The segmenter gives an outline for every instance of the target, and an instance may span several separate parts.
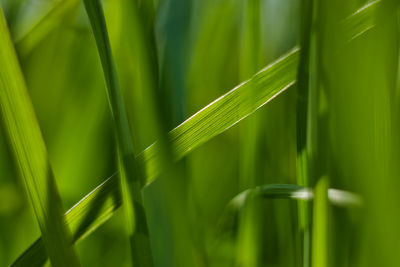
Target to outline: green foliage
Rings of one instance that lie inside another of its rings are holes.
[[[397,266],[400,262],[396,253],[398,219],[396,215],[399,144],[398,140],[398,4],[395,0],[368,1],[324,1],[216,0],[104,1],[104,15],[100,0],[87,0],[46,1],[39,5],[22,1],[2,0],[9,28],[2,24],[0,68],[0,104],[4,132],[9,137],[10,151],[0,141],[0,199],[11,199],[0,205],[0,263],[15,266],[42,266],[49,257],[53,266],[78,264],[70,243],[75,245],[83,265],[122,266],[320,266]],[[16,257],[39,233],[30,220],[29,210],[9,159],[11,150],[24,178],[42,236],[14,261]],[[51,169],[54,173],[66,208],[81,198],[62,218],[62,208]],[[8,30],[13,37],[22,73],[9,37]],[[98,186],[83,198],[84,194],[100,182]],[[100,177],[110,177],[101,183]]]
[[[142,184],[144,183],[144,178],[134,155],[133,146],[127,117],[120,91],[113,59],[105,21],[100,0],[88,0],[84,2],[96,42],[103,68],[111,111],[113,116],[120,160],[120,172],[122,179],[122,187],[123,197],[127,211],[128,231],[131,244],[131,250],[132,262],[134,266],[152,266],[152,259],[148,234],[148,230],[141,193]]]
[[[72,247],[68,230],[64,221],[61,205],[61,200],[58,193],[52,171],[49,162],[46,149],[26,87],[10,37],[2,11],[0,8],[0,44],[1,48],[0,61],[0,82],[1,86],[0,103],[3,124],[9,138],[21,175],[25,182],[27,194],[29,197],[36,215],[39,226],[41,230],[45,247],[51,261],[54,265],[61,266],[79,266],[79,262]]]
[[[68,0],[66,1],[60,1],[56,3],[36,22],[15,41],[16,48],[21,55],[26,55],[30,53],[54,28],[58,24],[74,11],[77,7],[79,2],[78,0]]]

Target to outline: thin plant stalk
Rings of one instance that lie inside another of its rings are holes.
[[[296,113],[297,143],[297,159],[296,163],[297,173],[297,181],[300,186],[308,186],[310,178],[310,162],[307,138],[309,133],[308,124],[308,117],[310,81],[310,57],[313,15],[313,0],[306,0],[302,1],[301,16],[302,14],[300,36],[300,44],[301,50],[299,59],[299,63],[297,75],[297,90]],[[310,265],[311,242],[310,215],[310,204],[301,200],[298,202],[299,218],[299,222],[300,234],[302,242],[303,258],[302,256],[303,267],[309,267]]]
[[[244,80],[253,75],[259,69],[260,61],[261,32],[260,27],[260,0],[248,0],[243,2],[243,18],[241,35],[240,78]],[[256,198],[250,198],[244,210],[240,214],[240,224],[237,243],[237,265],[251,266],[258,267],[260,249],[258,245],[260,242],[259,238],[260,227],[259,204]],[[259,146],[261,113],[257,113],[244,122],[241,129],[241,151],[240,160],[242,164],[240,166],[240,187],[243,188],[253,187],[257,185],[256,177],[259,177],[256,172],[260,169],[256,159]],[[251,99],[256,97],[253,91],[249,91],[248,98]]]
[[[148,233],[147,223],[144,210],[141,189],[145,182],[145,178],[135,157],[133,145],[126,112],[124,106],[119,86],[109,41],[105,20],[101,4],[99,0],[85,0],[84,3],[91,25],[99,53],[105,78],[110,107],[113,117],[118,146],[118,152],[120,164],[123,199],[125,199],[129,233],[130,237],[132,262],[134,266],[153,266]]]

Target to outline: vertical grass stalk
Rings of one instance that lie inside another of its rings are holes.
[[[327,267],[328,265],[328,224],[329,223],[328,216],[329,210],[328,187],[329,183],[327,177],[323,177],[318,180],[314,193],[313,216],[312,255],[312,266],[317,267]]]
[[[310,133],[308,128],[310,85],[310,67],[311,45],[313,18],[313,0],[302,1],[301,16],[300,41],[300,47],[301,47],[297,77],[297,90],[296,113],[297,145],[297,160],[296,164],[297,172],[297,181],[299,186],[309,186],[311,173],[310,152],[310,146],[308,137]],[[299,214],[299,226],[302,243],[303,257],[303,267],[310,267],[310,261],[311,232],[310,225],[310,203],[300,200],[298,204]]]
[[[145,182],[145,177],[136,160],[134,154],[134,150],[126,112],[125,111],[112,56],[108,34],[104,16],[101,4],[99,0],[84,0],[85,7],[89,18],[98,49],[105,78],[109,102],[114,122],[115,131],[117,139],[120,162],[121,178],[123,197],[127,209],[128,219],[128,226],[130,229],[131,253],[133,266],[152,266],[152,259],[149,241],[147,225],[141,192],[142,187]]]
[[[260,64],[260,44],[261,40],[260,33],[260,0],[248,0],[243,2],[244,8],[241,36],[240,59],[240,76],[241,80],[246,80],[257,72]],[[239,230],[237,244],[237,264],[252,267],[258,266],[260,247],[257,245],[261,242],[258,238],[260,235],[260,221],[258,199],[251,197],[246,203],[246,207],[241,213]],[[257,186],[257,181],[259,167],[256,158],[259,150],[260,126],[261,113],[256,113],[245,122],[242,129],[241,141],[240,168],[240,188],[247,188]],[[254,91],[249,91],[246,97],[250,99],[249,102],[256,97]]]

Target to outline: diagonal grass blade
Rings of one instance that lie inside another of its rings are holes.
[[[78,242],[94,231],[102,224],[106,221],[113,215],[115,210],[119,208],[122,203],[118,177],[115,173],[82,199],[68,211],[65,213],[66,221],[72,234],[73,240],[74,242]],[[42,238],[38,238],[23,254],[19,256],[11,266],[42,266],[45,262],[47,258],[46,252]]]
[[[46,149],[36,117],[30,100],[27,91],[24,80],[10,37],[2,10],[0,10],[0,108],[2,121],[7,133],[20,172],[25,181],[26,189],[34,209],[42,234],[44,244],[48,255],[52,264],[56,266],[79,266],[79,262],[72,246],[71,238],[67,230],[66,224],[63,217],[61,201],[49,162]]]

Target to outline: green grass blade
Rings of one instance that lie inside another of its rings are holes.
[[[120,207],[122,201],[118,176],[114,174],[97,187],[69,210],[65,214],[66,221],[70,229],[74,243],[83,239],[94,231],[114,214],[114,211]],[[34,267],[43,265],[47,258],[46,252],[42,238],[39,238],[22,254],[10,265],[13,266],[30,266]]]
[[[317,183],[315,190],[315,195],[313,209],[313,224],[312,247],[312,266],[324,267],[328,266],[328,221],[328,213],[329,209],[328,202],[329,197],[328,192],[328,178],[323,176]]]
[[[240,61],[240,74],[241,80],[246,80],[259,70],[261,59],[261,22],[260,18],[261,12],[260,8],[261,4],[259,0],[245,0],[242,5],[243,5],[241,28]],[[262,124],[261,119],[265,119],[260,112],[246,119],[240,129],[240,139],[241,137],[239,169],[240,181],[240,188],[252,187],[260,183],[256,179],[261,177],[258,172],[262,163],[256,160],[260,147],[260,140],[262,136],[261,127]],[[235,261],[237,266],[257,266],[261,253],[260,241],[261,233],[261,223],[259,202],[255,201],[249,201],[245,210],[240,216],[238,235],[236,242],[236,248],[237,252]],[[251,99],[255,97],[253,89],[248,91],[247,98]]]
[[[133,157],[133,144],[131,138],[128,122],[117,78],[111,51],[106,25],[102,8],[100,2],[97,0],[84,0],[85,6],[91,25],[98,49],[105,78],[109,102],[114,121],[119,148],[123,158],[124,163],[125,165],[125,157]],[[132,163],[135,162],[134,158]]]
[[[41,232],[46,250],[52,264],[56,266],[79,266],[79,261],[73,249],[70,235],[69,234],[63,217],[61,201],[49,162],[47,152],[33,108],[32,104],[29,98],[22,73],[13,47],[2,10],[0,9],[0,101],[0,105],[3,125],[8,135],[11,146],[21,174],[25,181],[26,189],[34,209]]]
[[[290,184],[269,184],[247,189],[237,195],[229,202],[220,218],[218,229],[222,230],[228,228],[238,211],[249,207],[246,207],[247,202],[258,198],[269,199],[284,199],[301,200],[309,202],[313,200],[316,201],[321,202],[321,197],[326,197],[326,201],[323,203],[318,203],[319,223],[320,225],[326,214],[321,214],[322,210],[321,204],[326,205],[330,204],[336,206],[349,208],[350,207],[361,207],[362,205],[361,197],[354,193],[336,189],[328,189],[326,183],[324,189],[325,195],[321,196],[321,189],[317,187],[314,193],[312,188]],[[322,258],[318,258],[318,262],[321,262]],[[318,229],[319,232],[327,229]],[[316,241],[321,243],[324,239]],[[323,266],[318,264],[312,266]],[[314,250],[312,254],[316,254]]]
[[[308,188],[301,186],[289,184],[273,184],[267,185],[259,186],[245,190],[233,198],[228,205],[232,208],[239,209],[243,206],[247,199],[250,195],[257,196],[264,198],[279,199],[303,199],[308,200],[312,199],[312,195],[313,195],[312,191]]]
[[[298,58],[298,47],[288,54],[270,65],[264,69],[253,78],[235,88],[206,106],[183,123],[170,132],[173,146],[176,150],[178,159],[183,157],[189,153],[189,152],[208,140],[228,129],[249,115],[253,110],[239,114],[236,110],[242,108],[240,102],[234,99],[242,96],[236,92],[242,87],[250,88],[248,84],[258,76],[258,79],[263,78],[261,90],[257,94],[267,94],[273,84],[275,77],[270,73],[275,64],[282,64],[282,61],[287,61],[288,57],[292,57],[291,68],[296,69]],[[157,155],[157,142],[138,155],[139,161],[144,165],[147,175],[147,183],[149,183],[156,177],[160,170]],[[361,204],[359,197],[333,189],[328,190],[331,201],[344,206],[344,199],[350,196],[352,206]],[[40,254],[46,251],[38,250],[36,246],[30,246],[18,260],[18,261],[27,260],[25,262],[34,261],[34,257],[46,257],[46,255]],[[78,212],[85,206],[97,206],[98,199],[85,197],[85,201],[80,202],[71,210],[76,210],[79,215],[84,217],[85,213]],[[107,199],[112,199],[111,194],[120,184],[112,182],[115,187],[107,186],[110,182],[105,182],[96,188],[96,192],[105,188],[103,194],[107,195]],[[119,207],[119,202],[116,202],[101,214],[102,218],[107,218],[111,217],[113,211]],[[368,22],[364,27],[348,28],[349,36],[356,35],[359,30],[366,32],[364,29],[371,28]],[[359,16],[370,16],[368,12],[374,12],[374,8],[366,7],[363,13],[353,13],[353,20],[359,20]],[[228,113],[229,122],[224,123],[224,117],[227,109],[234,110],[234,119]],[[268,96],[258,100],[257,103],[262,106],[270,100]],[[211,110],[216,111],[212,120],[206,118],[211,115]],[[293,73],[293,80],[290,84],[295,83],[295,73]],[[113,181],[118,179],[114,176],[109,179]],[[91,227],[87,226],[87,231],[92,231]],[[218,105],[221,110],[216,109]],[[270,95],[271,98],[277,95]],[[225,125],[220,125],[221,121]],[[361,20],[367,22],[369,20]],[[101,222],[107,221],[105,219]]]
[[[270,199],[294,199],[298,200],[300,199],[308,201],[312,200],[318,197],[316,192],[314,193],[312,189],[307,187],[290,184],[272,184],[270,185],[265,185],[259,186],[245,190],[233,198],[230,202],[229,206],[233,207],[238,208],[242,207],[247,198],[251,195],[263,198]],[[342,190],[334,189],[330,189],[326,188],[327,199],[329,199],[330,204],[337,206],[346,207],[359,207],[363,204],[360,196],[354,193]]]
[[[344,31],[346,34],[346,39],[350,41],[356,38],[369,30],[375,26],[376,20],[376,9],[381,5],[381,0],[376,0],[369,3],[365,5],[356,11],[346,19],[343,22]]]
[[[295,48],[288,53],[256,74],[249,80],[241,84],[202,109],[170,132],[170,138],[178,160],[192,150],[217,135],[225,131],[254,112],[291,86],[295,82],[296,70],[298,58],[298,48]],[[141,154],[139,156],[144,158],[146,165],[147,182],[151,182],[158,174],[160,170],[158,160],[158,144],[154,143]],[[254,98],[251,99],[246,96],[249,92],[254,93]]]
[[[312,89],[310,85],[310,67],[312,63],[310,59],[313,47],[312,38],[314,31],[313,23],[315,15],[313,11],[315,0],[306,0],[302,2],[300,38],[300,45],[301,49],[300,53],[299,66],[297,74],[297,86],[296,109],[296,135],[297,145],[296,174],[297,183],[302,186],[309,186],[312,175],[311,151],[309,142],[310,130],[310,115],[309,108],[311,104],[309,98]],[[311,233],[310,224],[310,204],[301,200],[298,202],[299,224],[299,231],[302,244],[303,258],[302,256],[303,267],[310,267],[310,237]]]
[[[24,33],[15,41],[15,45],[18,52],[22,55],[26,55],[30,53],[37,45],[57,27],[63,19],[75,9],[77,8],[80,1],[76,0],[64,0],[62,1],[57,1],[36,23]]]
[[[127,115],[124,106],[119,86],[113,59],[105,20],[101,4],[99,0],[84,0],[85,6],[96,42],[100,57],[106,82],[108,97],[113,118],[119,151],[123,198],[127,204],[126,208],[128,227],[128,234],[130,237],[132,262],[134,266],[153,266],[147,223],[145,215],[141,190],[144,183],[144,176],[140,170],[134,155],[134,151]]]

